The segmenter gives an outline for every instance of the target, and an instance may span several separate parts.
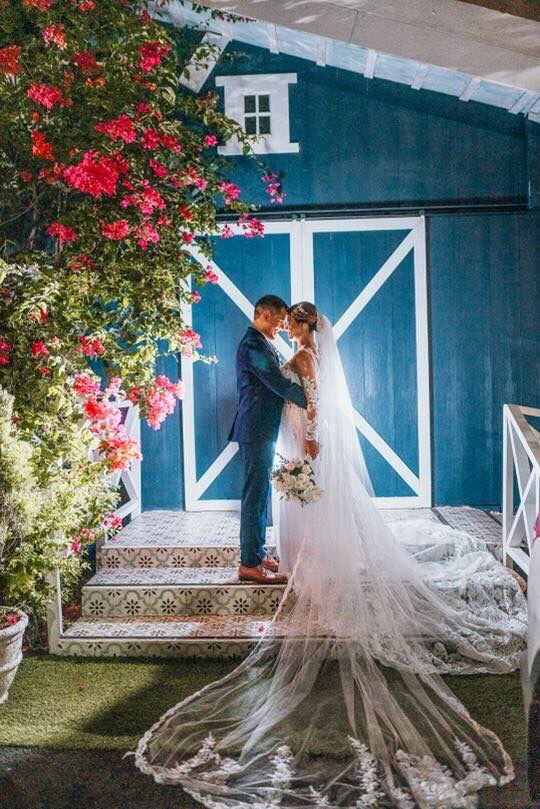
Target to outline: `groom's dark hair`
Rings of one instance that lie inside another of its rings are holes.
[[[257,317],[264,311],[269,311],[275,314],[279,313],[283,308],[288,309],[287,304],[279,296],[269,294],[271,295],[266,295],[259,299],[255,305],[255,317]]]

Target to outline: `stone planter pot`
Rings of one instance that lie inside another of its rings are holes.
[[[13,608],[9,608],[9,611],[19,615],[19,621],[15,624],[9,626],[0,630],[0,705],[7,700],[9,689],[14,678],[19,664],[22,659],[22,643],[25,629],[28,623],[28,616],[20,610]]]

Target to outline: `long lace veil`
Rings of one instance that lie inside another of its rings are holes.
[[[368,493],[369,480],[356,435],[350,397],[331,326],[325,317],[319,324],[319,424],[320,454],[314,466],[324,497],[305,508],[306,540],[276,615],[252,652],[233,672],[171,708],[140,740],[135,755],[136,765],[160,783],[179,784],[205,806],[215,809],[258,807],[437,807],[444,809],[475,806],[478,789],[513,777],[511,763],[496,735],[476,723],[439,676],[446,672],[500,672],[515,669],[522,643],[523,625],[496,612],[478,611],[450,589],[442,595],[385,524]]]

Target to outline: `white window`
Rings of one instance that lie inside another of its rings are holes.
[[[247,134],[257,136],[257,140],[253,142],[253,150],[259,154],[268,153],[299,152],[299,144],[290,142],[289,119],[289,85],[297,82],[297,74],[286,74],[260,74],[216,77],[216,87],[224,87],[224,97],[225,115],[238,122]],[[242,155],[242,146],[234,136],[224,145],[218,148],[219,153],[225,155]]]

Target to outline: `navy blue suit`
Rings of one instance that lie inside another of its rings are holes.
[[[279,355],[263,334],[250,326],[239,345],[236,361],[238,404],[236,416],[229,435],[229,440],[238,442],[243,471],[240,536],[241,564],[251,567],[258,565],[263,557],[267,517],[267,505],[270,488],[269,475],[272,465],[284,401],[288,400],[302,407],[306,407],[306,400],[302,388],[284,377],[281,372]]]

